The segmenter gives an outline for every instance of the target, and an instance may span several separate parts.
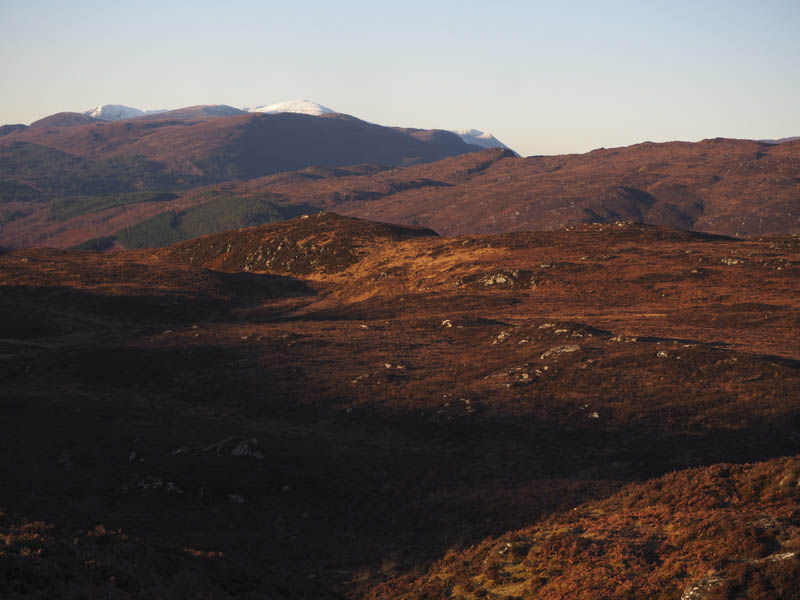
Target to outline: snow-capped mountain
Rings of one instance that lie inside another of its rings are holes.
[[[98,119],[106,121],[113,121],[134,118],[142,116],[148,113],[139,109],[122,105],[105,104],[97,106],[83,112],[83,114]]]
[[[281,113],[295,113],[316,116],[338,112],[330,108],[310,100],[304,99],[285,101],[269,105],[262,105],[251,107],[243,107],[244,112],[274,114]],[[114,121],[133,118],[165,112],[164,110],[152,110],[144,111],[136,108],[123,105],[105,104],[87,110],[82,114],[105,121]],[[510,149],[491,134],[475,129],[450,130],[467,143],[486,148],[493,148],[497,147]],[[208,108],[230,109],[229,113],[221,110],[219,116],[226,116],[235,109],[224,105],[208,105]]]
[[[286,101],[266,106],[246,107],[243,110],[250,112],[255,112],[272,114],[281,113],[297,113],[317,116],[328,113],[333,113],[337,112],[316,102],[305,99],[306,100],[294,100]],[[464,129],[451,131],[462,138],[467,143],[477,145],[484,148],[493,148],[497,147],[510,149],[491,134],[475,129]]]
[[[280,113],[297,113],[318,116],[324,114],[337,112],[318,103],[308,100],[290,100],[266,106],[246,107],[244,111],[273,114]]]
[[[465,142],[487,148],[501,147],[502,148],[510,149],[491,134],[475,129],[464,129],[462,130],[452,130],[451,132],[461,137]]]

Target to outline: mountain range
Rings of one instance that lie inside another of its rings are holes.
[[[457,132],[379,126],[309,101],[296,101],[244,110],[224,105],[202,105],[151,113],[109,104],[81,113],[57,113],[25,126],[4,126],[0,131],[0,247],[41,246],[107,248],[157,246],[216,231],[280,220],[304,213],[332,210],[353,216],[431,228],[445,235],[551,229],[576,224],[625,220],[734,236],[800,233],[799,169],[800,140],[762,141],[716,139],[699,142],[642,143],[623,148],[599,149],[585,154],[521,158],[505,147],[483,149],[483,144],[503,144],[476,129]]]
[[[320,104],[309,100],[289,100],[265,106],[261,105],[242,108],[240,112],[262,113],[269,114],[290,113],[305,114],[317,116],[339,112]],[[169,111],[163,110],[154,110],[144,111],[140,109],[122,105],[106,104],[97,106],[83,112],[83,114],[98,119],[106,121],[115,121],[135,118],[151,114],[159,114]],[[475,129],[450,130],[462,138],[466,143],[477,145],[484,148],[500,147],[509,148],[491,134]],[[226,105],[218,105],[221,109],[231,111],[227,114],[236,114],[237,109]]]
[[[328,113],[317,116],[286,112],[276,113],[248,112],[222,105],[190,107],[106,122],[82,113],[59,113],[39,120],[28,126],[6,126],[0,139],[0,203],[3,209],[2,223],[14,221],[38,204],[76,197],[129,194],[151,191],[174,192],[209,183],[250,178],[313,166],[337,167],[364,163],[392,167],[430,161],[480,150],[479,146],[467,144],[459,136],[445,131],[392,128],[373,124],[347,115]],[[120,115],[123,111],[115,109],[104,113]],[[91,113],[103,115],[103,109]]]

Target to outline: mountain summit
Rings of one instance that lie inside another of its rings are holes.
[[[250,108],[244,108],[249,112],[254,112],[271,114],[284,113],[296,113],[317,116],[324,114],[335,113],[335,111],[318,103],[308,100],[290,100],[266,106],[258,106]]]
[[[338,111],[308,99],[295,99],[268,105],[261,105],[243,108],[244,112],[269,114],[292,113],[316,116],[337,113]],[[108,104],[103,104],[84,111],[83,115],[105,121],[115,121],[168,112],[162,110],[146,111],[124,105]],[[501,148],[510,149],[490,133],[474,129],[450,130],[465,142],[484,148]],[[220,110],[216,115],[206,114],[204,116],[231,116],[233,108],[223,105],[207,105],[231,110]],[[185,112],[186,109],[177,111],[168,111],[172,113]]]
[[[459,136],[467,143],[483,147],[484,148],[493,148],[498,147],[511,150],[510,148],[501,142],[490,133],[481,131],[476,129],[463,129],[461,130],[451,130],[451,132]]]
[[[246,107],[245,111],[270,114],[287,113],[296,113],[316,116],[339,112],[310,100],[304,99],[302,100],[290,100],[266,106]],[[511,149],[489,133],[474,129],[449,130],[467,143],[479,146],[483,148],[498,148]]]
[[[123,105],[107,104],[103,104],[86,110],[83,114],[90,117],[106,121],[113,121],[134,118],[143,116],[147,113],[139,109]]]

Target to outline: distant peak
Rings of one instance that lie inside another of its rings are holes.
[[[794,136],[792,137],[788,137],[773,139],[761,139],[756,141],[764,143],[776,145],[784,143],[789,142],[800,140],[800,136]]]
[[[495,139],[493,135],[476,129],[462,129],[460,130],[453,130],[452,132],[458,135],[463,136],[469,136],[474,138],[487,139]]]
[[[316,116],[337,112],[314,101],[305,100],[294,100],[286,101],[266,106],[249,107],[245,109],[249,112],[254,112],[271,114],[282,113],[296,113]]]
[[[452,130],[451,132],[459,136],[467,143],[479,146],[485,148],[502,148],[510,150],[510,148],[501,142],[490,133],[481,131],[476,129],[463,129],[459,130]]]
[[[145,111],[135,108],[122,105],[108,104],[102,104],[84,111],[84,115],[97,119],[108,121],[114,121],[139,117],[146,115]]]

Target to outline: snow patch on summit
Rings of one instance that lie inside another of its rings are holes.
[[[463,129],[461,130],[452,130],[451,132],[459,136],[467,143],[477,145],[486,148],[493,148],[498,147],[507,149],[511,149],[501,142],[490,133],[481,131],[476,129]]]
[[[249,112],[267,113],[268,114],[285,113],[296,113],[317,116],[324,114],[337,112],[334,110],[312,101],[308,100],[290,100],[266,106],[247,107],[243,109]]]
[[[122,105],[104,104],[86,110],[83,114],[94,118],[106,121],[113,121],[134,118],[143,116],[147,113],[139,109]]]

